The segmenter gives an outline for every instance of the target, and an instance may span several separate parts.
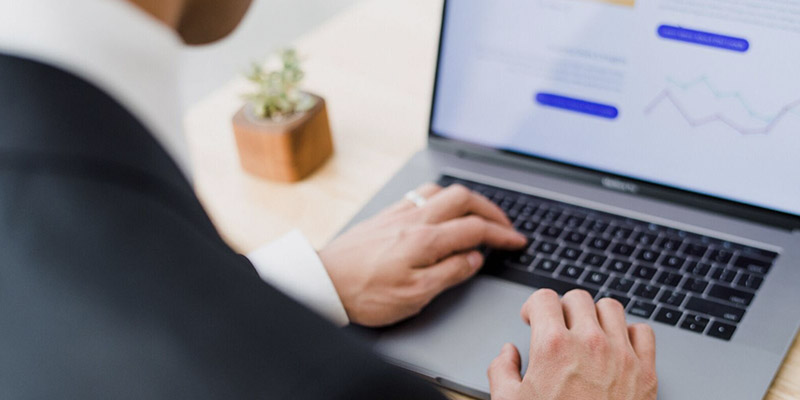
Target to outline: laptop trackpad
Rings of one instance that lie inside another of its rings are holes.
[[[510,342],[516,345],[523,358],[523,371],[527,365],[530,329],[520,318],[520,308],[534,290],[529,288],[488,277],[481,276],[467,284],[445,293],[437,299],[418,316],[384,332],[377,342],[376,348],[380,353],[402,366],[421,373],[429,377],[447,380],[458,385],[488,393],[489,389],[486,373],[489,364],[499,353],[503,344]]]

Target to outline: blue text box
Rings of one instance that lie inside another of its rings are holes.
[[[538,93],[535,101],[542,105],[556,108],[590,115],[610,119],[616,119],[619,115],[619,110],[613,106],[564,96],[551,93]]]
[[[658,35],[665,39],[673,40],[739,52],[745,52],[749,50],[750,44],[748,40],[730,36],[684,28],[676,26],[662,25],[658,29]]]

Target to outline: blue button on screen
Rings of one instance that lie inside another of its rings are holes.
[[[700,45],[713,47],[738,52],[745,52],[749,50],[750,44],[746,39],[695,30],[688,29],[675,26],[665,25],[661,25],[658,29],[658,35],[665,39],[680,41]]]
[[[609,105],[597,103],[550,93],[538,93],[536,96],[536,102],[542,105],[569,111],[581,113],[609,119],[616,119],[619,115],[619,111],[616,107]]]

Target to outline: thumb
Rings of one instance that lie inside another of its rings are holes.
[[[518,390],[518,386],[522,383],[521,372],[521,360],[519,352],[515,346],[507,343],[503,347],[500,354],[491,362],[488,371],[488,375],[491,394],[491,398],[499,400],[506,399],[510,399]]]

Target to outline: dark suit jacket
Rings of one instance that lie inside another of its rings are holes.
[[[378,399],[415,399],[440,398],[436,391],[383,363],[353,339],[263,282],[247,259],[235,253],[221,239],[182,174],[142,124],[108,95],[73,75],[36,62],[0,55],[0,399]]]

